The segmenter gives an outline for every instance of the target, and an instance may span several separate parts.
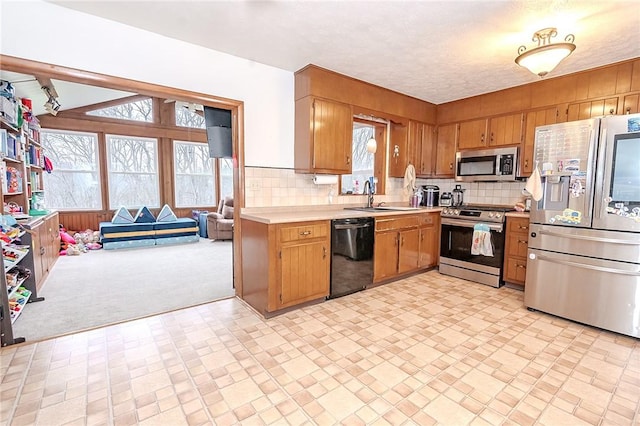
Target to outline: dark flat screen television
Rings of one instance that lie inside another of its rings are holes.
[[[209,150],[210,158],[232,158],[232,141],[231,118],[231,111],[212,107],[204,106],[204,114],[207,139]]]

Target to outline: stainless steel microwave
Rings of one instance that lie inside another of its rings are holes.
[[[455,181],[516,181],[518,162],[518,147],[506,147],[481,150],[457,151],[456,158]]]

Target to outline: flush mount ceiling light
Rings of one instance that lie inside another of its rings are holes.
[[[553,70],[557,65],[573,51],[577,47],[573,43],[575,38],[573,34],[570,34],[565,37],[565,42],[557,43],[551,43],[551,38],[557,36],[557,28],[545,28],[534,33],[532,41],[538,42],[538,46],[530,50],[523,46],[518,47],[518,55],[515,60],[517,64],[528,69],[533,73],[543,77]]]

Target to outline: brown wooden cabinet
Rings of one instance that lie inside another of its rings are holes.
[[[420,243],[420,233],[418,229],[410,229],[400,230],[398,234],[399,241],[397,274],[401,274],[413,271],[418,268]]]
[[[491,146],[516,145],[522,143],[523,128],[524,114],[520,113],[503,116],[494,117],[489,120],[489,140],[488,145]]]
[[[409,152],[409,125],[401,122],[397,123],[392,121],[390,127],[391,132],[388,156],[389,160],[388,175],[390,177],[396,177],[400,178],[404,177],[405,171],[407,166],[412,159]]]
[[[468,149],[483,148],[487,146],[487,133],[488,119],[481,119],[479,120],[473,120],[459,123],[459,129],[457,145],[458,150]]]
[[[631,94],[623,96],[622,101],[622,111],[619,112],[622,114],[632,114],[640,112],[640,94]]]
[[[415,167],[417,176],[424,177],[429,177],[433,175],[435,170],[436,155],[435,138],[435,127],[425,123],[414,121],[409,121],[409,151],[413,153],[413,163]]]
[[[455,163],[455,157],[458,128],[458,124],[450,124],[437,127],[437,135],[435,151],[436,151],[435,171],[434,176],[439,177],[454,177],[455,173],[454,165]]]
[[[267,316],[276,311],[310,301],[325,298],[329,293],[330,261],[330,221],[316,221],[275,224],[268,224],[242,219],[242,249],[243,299],[263,315]]]
[[[295,101],[295,171],[302,173],[315,173],[346,174],[351,173],[352,139],[352,133],[353,119],[351,105],[308,96]]]
[[[535,129],[539,126],[551,124],[555,124],[557,119],[558,111],[556,107],[528,112],[525,119],[525,126],[523,142],[522,142],[520,150],[520,165],[519,176],[526,177],[530,175],[535,167],[534,160]]]
[[[439,239],[439,212],[410,215],[391,216],[376,218],[376,227],[374,253],[374,283],[385,281],[400,275],[435,266],[437,262],[439,245],[435,242]]]
[[[613,97],[609,98],[573,103],[569,103],[566,110],[567,120],[565,121],[574,121],[607,115],[613,115],[617,114],[618,97]]]
[[[35,222],[31,229],[31,234],[33,257],[33,265],[35,281],[37,289],[40,290],[45,280],[59,256],[60,245],[59,224],[59,216],[57,212],[53,213],[43,217],[41,221]]]
[[[419,224],[420,238],[419,249],[418,268],[428,268],[437,266],[439,257],[440,243],[440,215],[437,213],[430,213],[428,214],[422,214],[419,218]]]
[[[505,255],[503,273],[503,280],[508,283],[523,287],[525,286],[528,244],[529,222],[529,217],[516,217],[508,216],[506,221],[507,227],[505,250]]]
[[[279,273],[277,309],[288,307],[308,301],[326,297],[329,293],[330,255],[330,226],[327,221],[299,224],[286,224],[278,225],[277,230],[278,269]]]

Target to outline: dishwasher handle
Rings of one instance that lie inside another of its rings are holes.
[[[334,223],[333,228],[339,230],[347,230],[356,229],[367,228],[373,226],[369,223],[364,223],[366,224],[335,224]]]

